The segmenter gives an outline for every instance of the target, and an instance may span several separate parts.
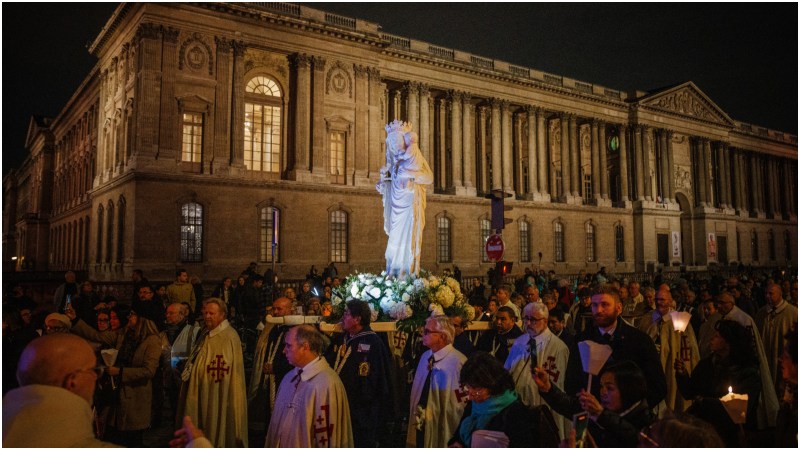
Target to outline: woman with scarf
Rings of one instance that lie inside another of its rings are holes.
[[[449,447],[486,447],[486,441],[481,441],[481,435],[486,435],[490,438],[504,440],[505,447],[537,447],[539,443],[530,420],[531,415],[529,411],[519,400],[514,388],[514,383],[511,376],[497,359],[485,352],[476,352],[464,363],[460,375],[460,382],[466,389],[470,400],[467,404],[457,431],[448,443]]]
[[[116,398],[110,409],[106,440],[128,447],[142,447],[143,431],[151,426],[152,381],[157,369],[161,352],[161,343],[158,330],[152,318],[144,316],[145,312],[135,308],[129,314],[126,326],[116,331],[109,330],[100,332],[76,317],[74,310],[69,310],[65,313],[72,321],[72,332],[86,339],[104,344],[119,351],[115,363],[106,369],[106,374],[111,377],[116,388]]]

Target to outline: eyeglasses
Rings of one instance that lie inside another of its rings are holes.
[[[443,333],[440,331],[432,330],[428,329],[424,329],[423,332],[424,335],[426,335],[438,333]]]
[[[523,316],[522,319],[522,321],[536,322],[541,321],[548,320],[545,318],[537,318],[529,316]]]

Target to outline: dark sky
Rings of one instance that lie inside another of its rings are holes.
[[[379,23],[388,32],[620,90],[651,90],[691,80],[733,119],[797,134],[798,115],[797,28],[798,7],[796,3],[766,4],[595,4],[487,3],[319,3],[312,6],[332,12]],[[3,3],[3,173],[20,164],[25,157],[24,140],[31,114],[55,117],[83,80],[95,62],[86,49],[115,9],[116,3],[69,4]]]

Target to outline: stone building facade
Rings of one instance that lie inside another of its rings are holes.
[[[485,273],[491,265],[483,254],[483,241],[491,232],[488,193],[498,188],[514,195],[506,201],[512,221],[503,231],[507,261],[568,273],[601,268],[617,272],[739,263],[757,266],[795,265],[797,257],[797,136],[735,121],[690,81],[653,92],[624,92],[379,31],[378,24],[284,3],[232,4],[121,4],[89,48],[99,61],[56,119],[32,118],[26,146],[30,154],[23,166],[4,179],[3,261],[19,270],[86,269],[94,279],[124,279],[137,267],[156,278],[170,278],[177,266],[208,279],[237,274],[251,261],[275,265],[284,277],[300,277],[310,266],[335,261],[341,272],[382,269],[385,246],[380,198],[375,188],[384,159],[385,123],[398,119],[411,122],[419,135],[420,146],[435,173],[434,188],[429,192],[421,267],[438,272],[457,263],[465,274]]]

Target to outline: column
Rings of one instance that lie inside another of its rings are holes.
[[[180,160],[180,140],[177,133],[179,129],[175,125],[179,120],[175,91],[177,67],[177,45],[179,30],[169,27],[162,27],[163,42],[162,49],[160,89],[154,92],[161,92],[161,109],[158,154],[159,159],[175,159]]]
[[[503,189],[505,193],[514,193],[513,177],[512,144],[512,123],[513,117],[508,100],[502,100],[500,106],[501,110],[502,130],[502,169]]]
[[[526,109],[526,116],[528,128],[527,144],[528,164],[528,177],[529,175],[527,190],[529,199],[539,195],[538,186],[538,181],[537,164],[538,160],[537,137],[537,121],[536,116],[538,112],[537,108],[527,104]]]
[[[354,136],[353,140],[354,144],[353,149],[347,149],[347,164],[353,163],[354,170],[350,167],[346,165],[345,169],[348,173],[345,183],[350,184],[349,176],[350,172],[354,174],[353,182],[357,185],[364,185],[371,184],[369,177],[369,122],[369,75],[367,67],[354,64],[355,117]]]
[[[628,182],[628,169],[627,146],[627,126],[622,123],[619,127],[619,160],[620,182],[620,200],[626,202],[630,200]]]
[[[329,174],[329,163],[328,152],[325,146],[327,129],[325,121],[324,109],[325,93],[325,71],[326,59],[318,56],[312,57],[313,69],[312,112],[311,118],[312,122],[312,170],[314,174],[319,177],[318,181],[322,182],[327,181]]]
[[[536,114],[537,149],[538,165],[538,173],[539,191],[542,195],[542,201],[549,201],[550,193],[548,183],[548,172],[549,166],[547,158],[548,152],[546,146],[546,134],[548,130],[547,122],[545,118],[545,113],[542,109],[537,109]]]
[[[311,59],[308,55],[299,53],[292,56],[292,62],[296,75],[297,82],[294,94],[295,106],[294,131],[294,162],[290,175],[290,179],[298,180],[298,174],[308,174],[310,167],[310,156],[311,112],[311,97],[310,93],[311,79],[310,69]]]
[[[233,73],[231,81],[232,85],[231,121],[230,146],[232,155],[230,155],[231,165],[244,169],[244,151],[243,147],[244,139],[244,91],[245,55],[246,47],[242,41],[232,41],[231,45],[233,56]],[[285,155],[283,160],[286,161]]]
[[[669,203],[671,199],[670,196],[669,189],[670,169],[668,157],[668,143],[667,130],[659,130],[660,170],[660,194],[664,203]]]
[[[761,206],[760,197],[760,190],[758,186],[758,171],[759,171],[757,158],[755,154],[751,154],[750,157],[751,179],[752,205],[752,209],[756,214],[760,214],[763,211]]]
[[[491,111],[491,133],[492,143],[491,147],[492,155],[491,159],[492,163],[492,177],[491,184],[492,190],[503,190],[502,179],[501,136],[501,117],[500,100],[496,99],[490,99]]]
[[[710,207],[714,207],[716,203],[713,190],[713,184],[714,180],[712,179],[713,173],[713,168],[711,152],[711,142],[707,139],[703,139],[703,158],[705,163],[702,167],[705,177],[706,204]]]
[[[598,121],[598,143],[600,168],[599,172],[600,176],[600,198],[604,200],[609,200],[609,178],[607,158],[606,126],[605,121]]]
[[[463,187],[462,178],[462,98],[461,92],[456,91],[449,91],[450,125],[451,160],[452,168],[452,177],[453,181],[452,186],[457,190]]]
[[[670,203],[675,203],[675,177],[674,173],[675,169],[673,155],[673,130],[665,130],[666,138],[667,164],[667,175],[668,179],[667,183],[668,189],[668,196]]]
[[[241,129],[243,135],[243,122],[237,122],[235,127],[230,127],[233,111],[230,104],[235,102],[235,96],[233,92],[229,98],[227,89],[216,89],[215,93],[214,114],[214,142],[212,150],[212,171],[217,172],[233,162],[235,154],[233,146],[229,144],[229,140],[237,138],[233,134],[235,128]],[[235,90],[238,84],[240,91],[243,83],[237,77],[235,82],[230,78],[231,56],[231,42],[225,38],[215,36],[216,52],[216,68],[217,82],[222,86],[229,86]],[[234,64],[233,74],[241,76]]]
[[[445,189],[450,187],[447,177],[447,147],[446,134],[447,103],[446,98],[442,97],[437,100],[437,108],[438,126],[436,132],[436,137],[438,144],[439,152],[438,167],[435,171],[439,174],[440,188]]]
[[[419,84],[419,124],[418,128],[419,132],[419,138],[420,148],[427,161],[431,161],[432,150],[433,148],[430,132],[430,93],[428,85],[424,84]]]
[[[385,141],[385,124],[381,105],[383,104],[384,91],[379,70],[373,67],[368,67],[367,72],[369,79],[369,143],[368,150],[365,151],[369,158],[368,163],[368,174],[372,183],[376,183],[380,176],[380,168],[386,164],[385,154],[382,150],[382,146]],[[429,149],[423,149],[424,153]]]
[[[642,125],[636,125],[634,129],[634,133],[633,150],[635,162],[636,199],[640,201],[644,199],[644,170],[643,157],[644,155],[642,145]]]
[[[601,190],[600,171],[599,139],[598,121],[595,119],[590,120],[591,144],[591,166],[592,188],[592,197],[597,205],[602,198]]]
[[[696,146],[695,153],[696,159],[693,163],[693,166],[697,168],[698,179],[695,180],[697,187],[698,199],[697,204],[704,207],[708,206],[708,202],[706,192],[706,170],[707,164],[704,160],[704,138],[699,138],[696,142]]]
[[[491,184],[489,178],[489,174],[487,160],[486,136],[487,126],[487,107],[482,105],[478,107],[478,137],[477,142],[479,147],[477,152],[479,160],[479,164],[478,164],[481,174],[480,191],[486,193],[490,188]]]
[[[561,116],[561,181],[562,193],[560,201],[566,201],[566,198],[571,196],[571,173],[570,156],[569,143],[570,137],[569,126],[569,115],[564,112]]]
[[[475,150],[474,145],[475,141],[474,132],[474,106],[471,101],[472,99],[470,93],[463,93],[462,100],[463,104],[462,125],[462,145],[464,165],[463,175],[465,191],[465,195],[474,196],[478,193],[475,188]]]
[[[569,136],[570,140],[569,144],[570,154],[570,173],[571,193],[573,197],[578,198],[580,197],[581,186],[580,171],[580,152],[579,154],[580,131],[577,125],[577,116],[570,114],[569,119]]]
[[[777,177],[775,162],[774,158],[768,157],[766,164],[767,169],[766,173],[767,183],[769,195],[768,194],[769,204],[769,209],[773,217],[777,217],[779,209],[778,205],[779,201],[779,194],[775,184]]]
[[[717,162],[717,175],[715,181],[718,188],[718,208],[725,208],[727,203],[725,192],[725,170],[723,146],[723,142],[718,142],[716,158]]]
[[[646,201],[655,201],[655,196],[653,193],[653,176],[654,172],[650,165],[650,146],[654,146],[655,142],[654,141],[653,128],[648,126],[643,127],[642,138],[643,173],[645,189],[644,193]]]
[[[741,216],[743,205],[740,186],[744,184],[741,176],[740,157],[740,152],[736,149],[732,149],[731,153],[733,160],[733,176],[736,181],[733,185],[734,190],[735,201],[732,206],[734,206]]]
[[[419,83],[410,81],[406,83],[407,109],[407,122],[411,123],[415,132],[419,133],[420,130],[419,125]]]

